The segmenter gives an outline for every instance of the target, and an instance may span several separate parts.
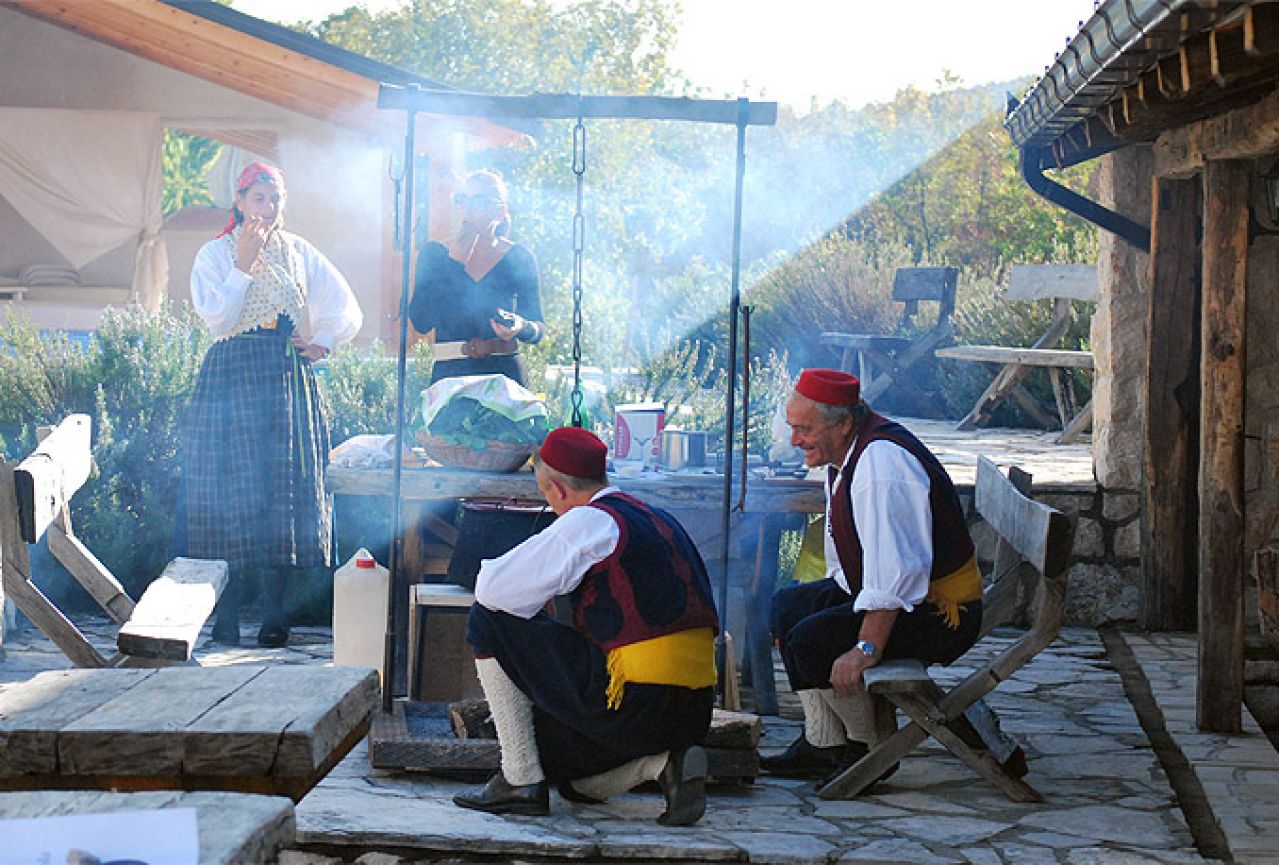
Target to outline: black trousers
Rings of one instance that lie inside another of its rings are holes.
[[[476,603],[468,616],[467,639],[478,657],[494,657],[514,683],[533,703],[535,732],[543,769],[552,783],[586,777],[612,769],[634,759],[702,742],[710,726],[714,688],[692,689],[677,686],[627,683],[621,704],[616,710],[606,707],[607,674],[605,653],[574,628],[541,613],[527,620],[501,612],[493,612]]]
[[[775,594],[770,625],[777,642],[792,690],[830,688],[830,671],[835,660],[858,642],[863,613],[853,611],[853,598],[834,580],[828,578],[786,588]],[[981,600],[962,605],[958,628],[949,628],[935,605],[927,602],[919,603],[912,612],[899,612],[887,644],[882,649],[884,659],[914,659],[929,663],[950,664],[977,641],[982,615]]]

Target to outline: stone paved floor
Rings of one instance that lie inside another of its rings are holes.
[[[569,860],[789,863],[895,863],[999,865],[1102,865],[1203,862],[1171,788],[1096,631],[1069,628],[1059,641],[998,690],[991,701],[1007,731],[1025,744],[1031,771],[1026,779],[1046,796],[1044,804],[1011,804],[932,742],[904,760],[900,772],[869,795],[847,802],[823,802],[804,783],[761,777],[751,788],[713,789],[706,818],[694,829],[664,829],[653,821],[661,809],[659,796],[632,793],[599,806],[572,805],[554,797],[551,818],[499,818],[458,809],[449,800],[462,784],[372,770],[362,745],[297,806],[300,850],[285,858],[293,865],[352,860],[369,851],[390,851],[408,861],[481,857],[503,861],[538,859]],[[326,663],[332,646],[327,628],[297,629],[293,646],[278,650],[201,648],[197,657],[206,665],[261,662]],[[37,634],[27,632],[10,641],[0,668],[0,686],[64,664],[61,654]],[[1273,776],[1235,768],[1224,781],[1230,794],[1274,803],[1279,795]],[[799,731],[794,699],[784,701],[782,719],[767,719],[764,752],[784,747]],[[1259,838],[1273,830],[1272,818],[1259,811],[1250,818]],[[1171,686],[1184,672],[1172,662],[1164,667]],[[996,636],[985,647],[992,652],[1010,638]],[[107,644],[106,626],[87,627]],[[951,667],[948,678],[967,672]]]

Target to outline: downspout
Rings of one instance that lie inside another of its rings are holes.
[[[1150,253],[1151,232],[1148,228],[1075,192],[1045,176],[1043,172],[1043,150],[1036,148],[1026,148],[1019,151],[1019,165],[1021,174],[1028,186],[1040,196],[1106,231],[1111,232],[1142,252]]]

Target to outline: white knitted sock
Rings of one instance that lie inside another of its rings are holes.
[[[524,786],[542,781],[545,777],[541,764],[534,732],[532,702],[513,682],[494,658],[476,659],[477,674],[487,700],[500,744],[502,774],[506,781],[513,786]]]
[[[809,744],[819,747],[831,747],[846,744],[844,727],[839,718],[821,695],[823,692],[816,689],[797,690],[804,713],[804,735]]]
[[[873,745],[876,740],[872,699],[864,689],[853,695],[844,697],[836,696],[832,689],[824,689],[817,692],[833,714],[837,716],[849,740]]]
[[[668,760],[669,752],[663,752],[659,754],[641,757],[599,774],[585,778],[573,780],[571,784],[575,790],[587,796],[602,800],[628,791],[642,783],[655,780],[659,777]]]

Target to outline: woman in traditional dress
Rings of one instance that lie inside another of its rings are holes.
[[[499,173],[478,170],[468,175],[453,201],[460,214],[460,230],[448,243],[428,242],[419,255],[410,316],[415,328],[423,335],[434,331],[434,363],[431,382],[454,376],[501,373],[526,386],[526,371],[518,353],[518,343],[537,343],[544,334],[537,266],[532,252],[507,238],[510,227],[507,188]]]
[[[240,175],[230,222],[222,234],[199,249],[191,275],[192,305],[216,338],[203,361],[184,428],[182,533],[187,556],[228,560],[232,579],[217,604],[213,638],[222,644],[239,644],[239,593],[248,575],[256,570],[262,578],[263,622],[257,638],[260,646],[283,647],[290,637],[282,599],[288,571],[329,565],[331,515],[322,480],[329,447],[328,430],[312,364],[358,333],[364,317],[346,279],[317,249],[300,237],[281,230],[286,188],[279,169],[254,161]]]

